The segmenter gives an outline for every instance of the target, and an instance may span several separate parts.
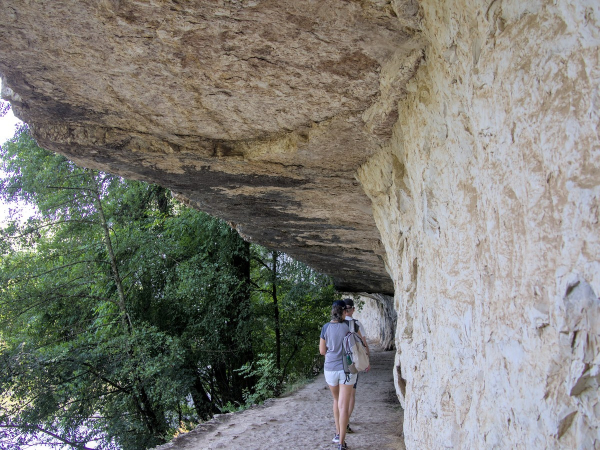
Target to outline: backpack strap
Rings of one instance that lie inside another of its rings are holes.
[[[356,332],[356,328],[355,324],[356,320],[355,319],[351,319],[350,321],[349,319],[349,327],[351,332]]]

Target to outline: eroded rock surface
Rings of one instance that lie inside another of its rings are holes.
[[[372,340],[386,350],[391,350],[395,348],[395,333],[397,321],[397,312],[394,308],[394,298],[383,294],[371,294],[367,295],[359,296],[355,304],[357,309],[352,317],[360,321],[364,329],[362,332],[369,340]]]
[[[405,434],[408,448],[509,448],[600,449],[600,299],[600,140],[598,135],[600,80],[600,4],[589,1],[425,1],[420,2],[428,45],[424,61],[399,106],[399,117],[391,143],[361,167],[359,178],[370,198],[396,286],[395,305],[398,315],[395,381],[397,392],[405,410]]]
[[[423,55],[411,25],[411,9],[401,23],[389,2],[245,0],[124,2],[106,1],[37,2],[5,1],[0,33],[0,71],[4,76],[4,97],[10,100],[18,116],[30,124],[41,146],[63,153],[81,164],[130,177],[156,182],[172,189],[191,204],[231,222],[249,239],[282,250],[334,276],[339,287],[351,291],[394,292],[382,259],[383,249],[371,214],[370,202],[355,178],[356,168],[387,141],[397,116],[397,101]]]

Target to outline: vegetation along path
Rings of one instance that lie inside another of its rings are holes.
[[[261,405],[242,412],[219,415],[158,449],[261,449],[279,448],[302,449],[332,449],[337,447],[331,442],[335,431],[332,410],[332,398],[321,373],[313,382],[287,397],[270,400]],[[355,409],[350,422],[355,433],[347,435],[346,441],[350,449],[393,449],[404,450],[402,427],[403,413],[394,391],[392,371],[395,351],[384,351],[371,343],[371,371],[360,374]]]

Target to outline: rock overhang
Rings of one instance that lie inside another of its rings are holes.
[[[3,97],[10,100],[17,116],[29,123],[38,142],[44,147],[61,153],[83,165],[164,185],[192,206],[227,220],[249,240],[283,251],[334,277],[338,289],[347,291],[393,293],[393,285],[385,266],[385,255],[367,197],[355,177],[357,168],[387,143],[397,114],[395,103],[420,61],[422,45],[414,29],[405,26],[410,17],[399,20],[401,2],[313,1],[121,2],[6,2],[0,34],[0,71],[3,75]]]

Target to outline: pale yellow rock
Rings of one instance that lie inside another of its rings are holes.
[[[598,130],[600,7],[596,1],[490,1],[422,1],[422,28],[429,42],[424,60],[399,107],[399,117],[390,144],[361,167],[358,176],[373,203],[373,210],[386,250],[386,261],[395,281],[395,307],[398,312],[396,373],[397,393],[405,408],[406,448],[598,448],[600,444],[599,372],[600,256],[600,144]]]
[[[393,349],[395,345],[395,334],[397,314],[393,307],[393,298],[379,294],[369,294],[358,296],[354,295],[346,298],[354,298],[356,309],[352,317],[359,321],[363,326],[362,333],[369,341],[373,341],[384,349],[389,350]]]

